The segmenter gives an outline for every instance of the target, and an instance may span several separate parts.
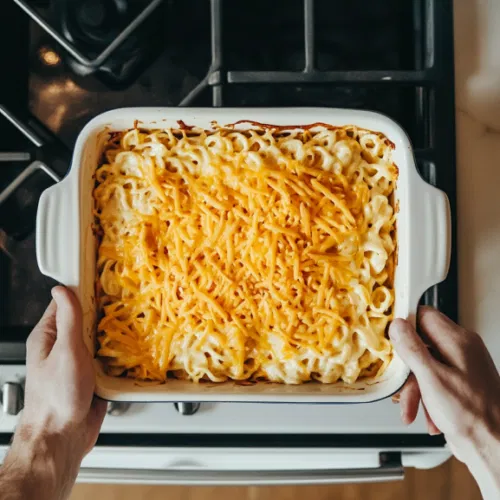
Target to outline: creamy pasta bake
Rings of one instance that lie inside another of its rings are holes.
[[[94,195],[95,230],[98,237],[96,290],[99,310],[98,354],[108,374],[165,382],[171,377],[200,381],[266,381],[297,384],[313,380],[324,383],[355,382],[359,377],[378,377],[391,361],[391,345],[385,332],[392,317],[394,297],[393,283],[396,253],[396,216],[394,192],[398,171],[392,160],[393,144],[381,134],[349,126],[337,128],[322,124],[283,128],[246,122],[207,130],[186,127],[181,121],[178,129],[148,130],[134,129],[110,134],[96,172]]]

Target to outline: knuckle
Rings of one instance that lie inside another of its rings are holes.
[[[483,341],[479,334],[475,332],[465,331],[464,335],[466,348],[467,347],[472,347],[476,348],[481,347],[484,345]]]
[[[407,346],[408,350],[414,355],[422,353],[421,352],[421,347],[419,343],[413,339],[412,339],[408,341]]]
[[[424,354],[427,350],[420,337],[416,332],[411,332],[411,334],[406,336],[405,341],[405,345],[408,352],[413,355],[420,355]]]
[[[36,338],[37,332],[36,330],[33,330],[29,335],[26,341],[26,345],[27,351],[31,351],[33,348],[36,342]]]
[[[473,331],[474,332],[467,331],[466,334],[470,340],[470,342],[477,344],[482,344],[483,342],[481,337],[478,333]]]
[[[483,340],[480,335],[474,332],[467,332],[467,342],[463,350],[463,356],[465,361],[465,365],[471,367],[476,366],[479,362],[487,360],[490,356],[488,352],[487,348]]]

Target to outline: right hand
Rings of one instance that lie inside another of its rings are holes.
[[[443,433],[453,454],[468,465],[472,472],[488,466],[487,462],[492,460],[497,463],[497,474],[500,467],[500,376],[479,334],[467,331],[433,308],[421,307],[419,319],[423,339],[408,322],[401,319],[394,320],[389,331],[394,348],[413,373],[400,395],[401,413],[404,423],[411,423],[417,415],[420,398],[426,415],[430,434]]]

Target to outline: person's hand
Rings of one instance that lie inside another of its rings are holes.
[[[52,290],[53,300],[27,340],[27,373],[25,391],[25,404],[9,455],[6,460],[7,465],[15,463],[18,468],[28,468],[32,479],[42,474],[48,489],[53,489],[52,494],[46,490],[47,498],[63,498],[68,494],[75,479],[82,459],[95,444],[106,410],[106,402],[94,396],[95,376],[91,355],[85,345],[82,336],[82,322],[80,305],[75,295],[68,289],[58,286]],[[39,492],[37,498],[42,498]]]
[[[488,482],[489,488],[497,488],[495,476],[500,484],[500,377],[493,361],[479,335],[462,328],[433,308],[425,307],[420,309],[419,323],[422,331],[422,338],[409,323],[401,319],[394,320],[389,331],[394,348],[413,373],[400,394],[401,413],[403,421],[408,424],[416,418],[420,400],[427,418],[428,432],[432,434],[444,433],[451,450],[456,457],[467,464],[481,486]],[[495,490],[495,495],[500,494],[500,488]]]
[[[94,446],[105,414],[106,402],[94,397],[95,375],[91,355],[83,342],[81,309],[77,298],[69,289],[59,286],[52,290],[53,300],[38,324],[29,336],[27,343],[27,375],[25,391],[25,405],[21,420],[21,426],[25,428],[29,427],[31,432],[65,437],[74,441],[75,446],[74,450],[80,460]]]

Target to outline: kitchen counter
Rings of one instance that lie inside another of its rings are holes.
[[[496,0],[455,0],[455,49],[456,99],[458,203],[459,317],[463,326],[475,330],[483,336],[499,368],[500,366],[500,135],[500,30],[500,3]]]

